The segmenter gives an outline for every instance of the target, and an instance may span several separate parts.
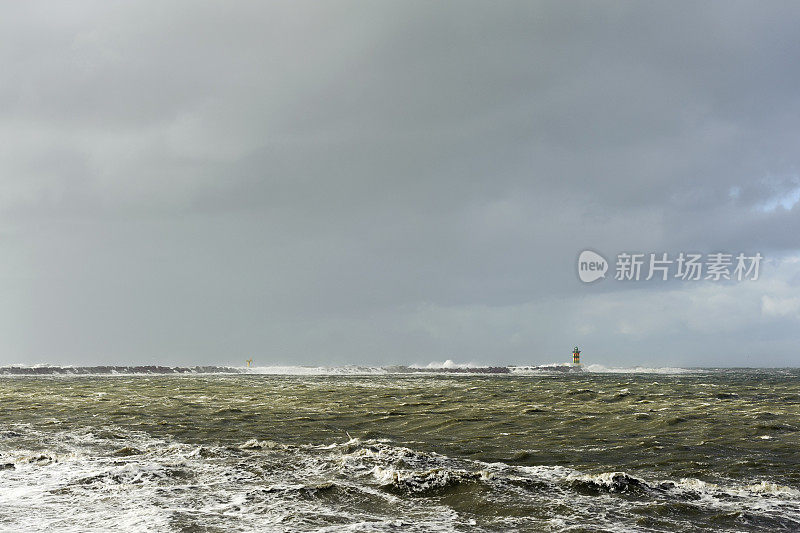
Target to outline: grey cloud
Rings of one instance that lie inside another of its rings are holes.
[[[237,362],[245,352],[266,361],[410,362],[451,357],[465,351],[477,361],[549,360],[559,342],[571,346],[578,301],[590,294],[597,309],[626,294],[673,302],[674,286],[581,286],[572,268],[578,251],[758,251],[776,257],[798,255],[799,206],[762,207],[793,192],[798,180],[797,7],[794,3],[522,3],[446,2],[216,4],[199,2],[117,4],[83,2],[68,6],[21,4],[3,6],[0,89],[0,249],[8,258],[0,287],[8,296],[3,314],[12,326],[2,345],[5,362],[124,361]],[[693,330],[677,319],[668,331],[652,331],[635,342],[662,341],[674,361],[704,363],[715,329]],[[753,331],[780,331],[782,342],[793,342],[783,323],[750,325],[735,335],[741,362],[758,347]],[[605,347],[625,339],[611,325],[579,339]],[[534,325],[523,328],[511,315],[523,309]],[[551,316],[545,302],[560,302],[561,316]]]

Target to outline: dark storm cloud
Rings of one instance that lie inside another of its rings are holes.
[[[83,3],[77,5],[9,4],[0,18],[0,187],[2,274],[5,362],[105,361],[236,362],[253,353],[260,362],[420,362],[451,357],[490,361],[551,361],[561,345],[589,342],[611,362],[629,360],[639,349],[627,340],[662,342],[671,362],[709,364],[707,345],[717,342],[726,314],[696,306],[705,287],[580,286],[573,269],[578,251],[758,251],[776,258],[798,255],[798,100],[799,10],[793,3],[576,3],[180,3]],[[796,286],[787,285],[792,265],[774,266],[775,281],[734,300],[749,302],[731,346],[739,363],[763,348],[743,342],[757,329],[790,346]],[[660,306],[664,324],[641,322],[647,300]],[[747,313],[764,314],[768,317],[745,327]],[[762,302],[771,289],[785,300]]]

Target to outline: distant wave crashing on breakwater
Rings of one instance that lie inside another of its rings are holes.
[[[30,366],[20,365],[12,365],[0,367],[0,375],[170,375],[193,374],[256,374],[279,375],[376,375],[399,374],[512,374],[516,375],[535,374],[592,372],[593,373],[650,373],[675,374],[698,371],[681,368],[611,368],[596,364],[583,367],[578,367],[568,364],[490,366],[471,363],[455,363],[449,360],[442,363],[430,363],[426,365],[416,365],[365,366],[359,365],[331,366],[316,366],[282,365],[243,367],[207,365],[199,366],[123,365],[73,366],[39,365]]]

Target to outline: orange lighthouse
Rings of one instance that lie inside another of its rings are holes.
[[[573,351],[573,364],[577,366],[578,365],[580,365],[580,351],[579,349],[576,345]]]

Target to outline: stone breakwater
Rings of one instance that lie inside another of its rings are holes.
[[[68,367],[48,366],[26,367],[20,366],[0,367],[0,375],[66,375],[119,374],[197,374],[220,373],[240,373],[244,370],[231,367],[209,366],[177,367],[150,365],[139,365],[135,366],[88,366]]]
[[[97,366],[29,366],[13,365],[0,368],[0,376],[5,375],[117,375],[141,374],[146,375],[196,374],[250,374],[271,373],[291,375],[307,374],[309,370],[321,375],[396,374],[513,374],[536,373],[565,373],[582,372],[583,368],[566,365],[505,366],[422,367],[399,365],[376,367],[351,366],[343,367],[257,367],[251,368],[209,365],[201,366],[124,365],[118,366],[107,365]]]

